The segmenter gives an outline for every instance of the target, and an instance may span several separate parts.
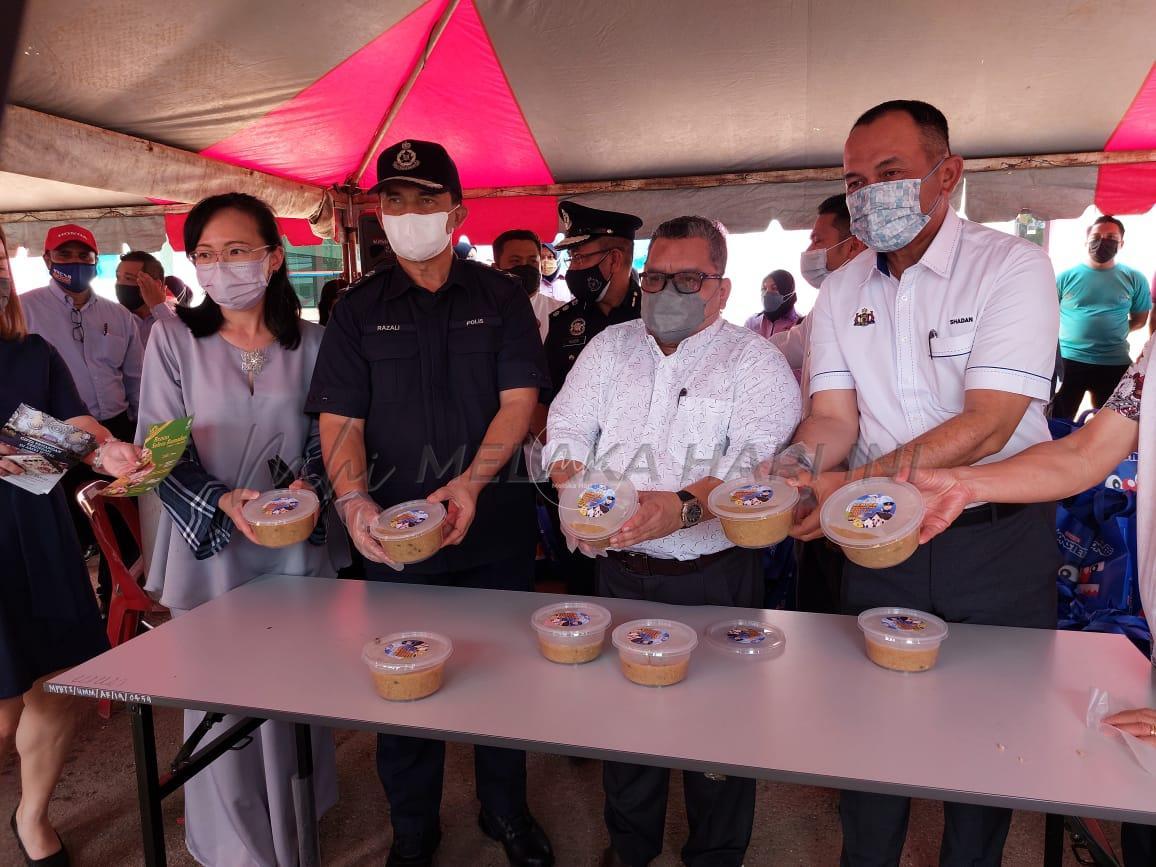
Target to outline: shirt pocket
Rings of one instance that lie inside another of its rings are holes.
[[[451,322],[449,331],[447,347],[450,359],[450,383],[452,388],[469,390],[481,394],[496,394],[498,377],[497,372],[498,360],[502,339],[502,321],[499,317],[487,316],[481,321]]]
[[[106,334],[98,333],[93,336],[88,336],[87,340],[92,342],[93,359],[113,369],[119,370],[123,367],[128,343],[128,337],[111,333]]]
[[[371,388],[375,400],[394,402],[405,400],[408,395],[418,393],[421,378],[420,349],[416,329],[405,329],[397,331],[384,331],[363,336],[361,349],[370,367]]]
[[[730,401],[713,398],[686,396],[679,403],[672,426],[669,445],[671,458],[675,465],[684,469],[686,476],[684,484],[692,483],[707,475],[717,455],[724,454],[728,445],[727,436],[730,426],[732,406]]]
[[[942,409],[952,413],[960,413],[964,405],[964,380],[966,369],[975,340],[975,331],[964,334],[929,338],[929,345],[931,375],[929,384],[934,404]]]

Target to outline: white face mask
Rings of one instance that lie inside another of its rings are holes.
[[[398,257],[415,262],[424,262],[436,257],[449,246],[452,236],[452,231],[447,229],[450,215],[457,207],[448,212],[440,212],[425,214],[382,215],[381,220],[387,238],[393,251]]]
[[[831,272],[827,266],[828,252],[850,241],[852,236],[848,236],[847,238],[828,248],[804,251],[801,255],[800,264],[800,270],[805,280],[813,287],[817,289]]]
[[[223,308],[231,310],[248,310],[260,302],[265,293],[269,279],[265,272],[266,258],[251,262],[229,263],[217,263],[196,266],[198,282],[213,301]]]

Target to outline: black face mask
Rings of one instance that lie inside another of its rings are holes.
[[[1113,238],[1101,237],[1092,238],[1088,243],[1088,248],[1091,258],[1098,263],[1103,264],[1108,262],[1115,258],[1119,248],[1119,242]]]
[[[115,286],[116,295],[119,302],[125,307],[131,311],[135,311],[141,307],[144,303],[139,287],[134,284],[123,284],[117,283]]]
[[[566,272],[565,279],[567,286],[574,297],[578,300],[591,303],[596,303],[604,297],[609,286],[610,278],[603,276],[601,266],[611,251],[606,251],[602,258],[592,266],[582,269],[571,269]]]
[[[505,270],[518,279],[529,297],[533,295],[540,289],[541,274],[540,271],[535,265],[519,265]]]

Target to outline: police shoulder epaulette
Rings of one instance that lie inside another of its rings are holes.
[[[550,318],[555,318],[570,310],[577,303],[576,299],[569,302],[567,302],[563,305],[550,313]]]
[[[350,284],[345,291],[345,294],[352,292],[369,283],[374,278],[380,275],[378,269],[373,269],[364,274],[357,280]]]

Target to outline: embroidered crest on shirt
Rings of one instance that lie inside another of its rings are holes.
[[[853,326],[858,327],[873,325],[876,321],[874,311],[863,307],[855,316],[853,322]]]
[[[400,171],[409,171],[417,168],[420,164],[416,154],[412,148],[411,142],[407,141],[402,143],[402,147],[393,163],[393,168]]]
[[[570,323],[569,332],[572,337],[579,337],[585,334],[586,328],[585,319],[579,318]]]

